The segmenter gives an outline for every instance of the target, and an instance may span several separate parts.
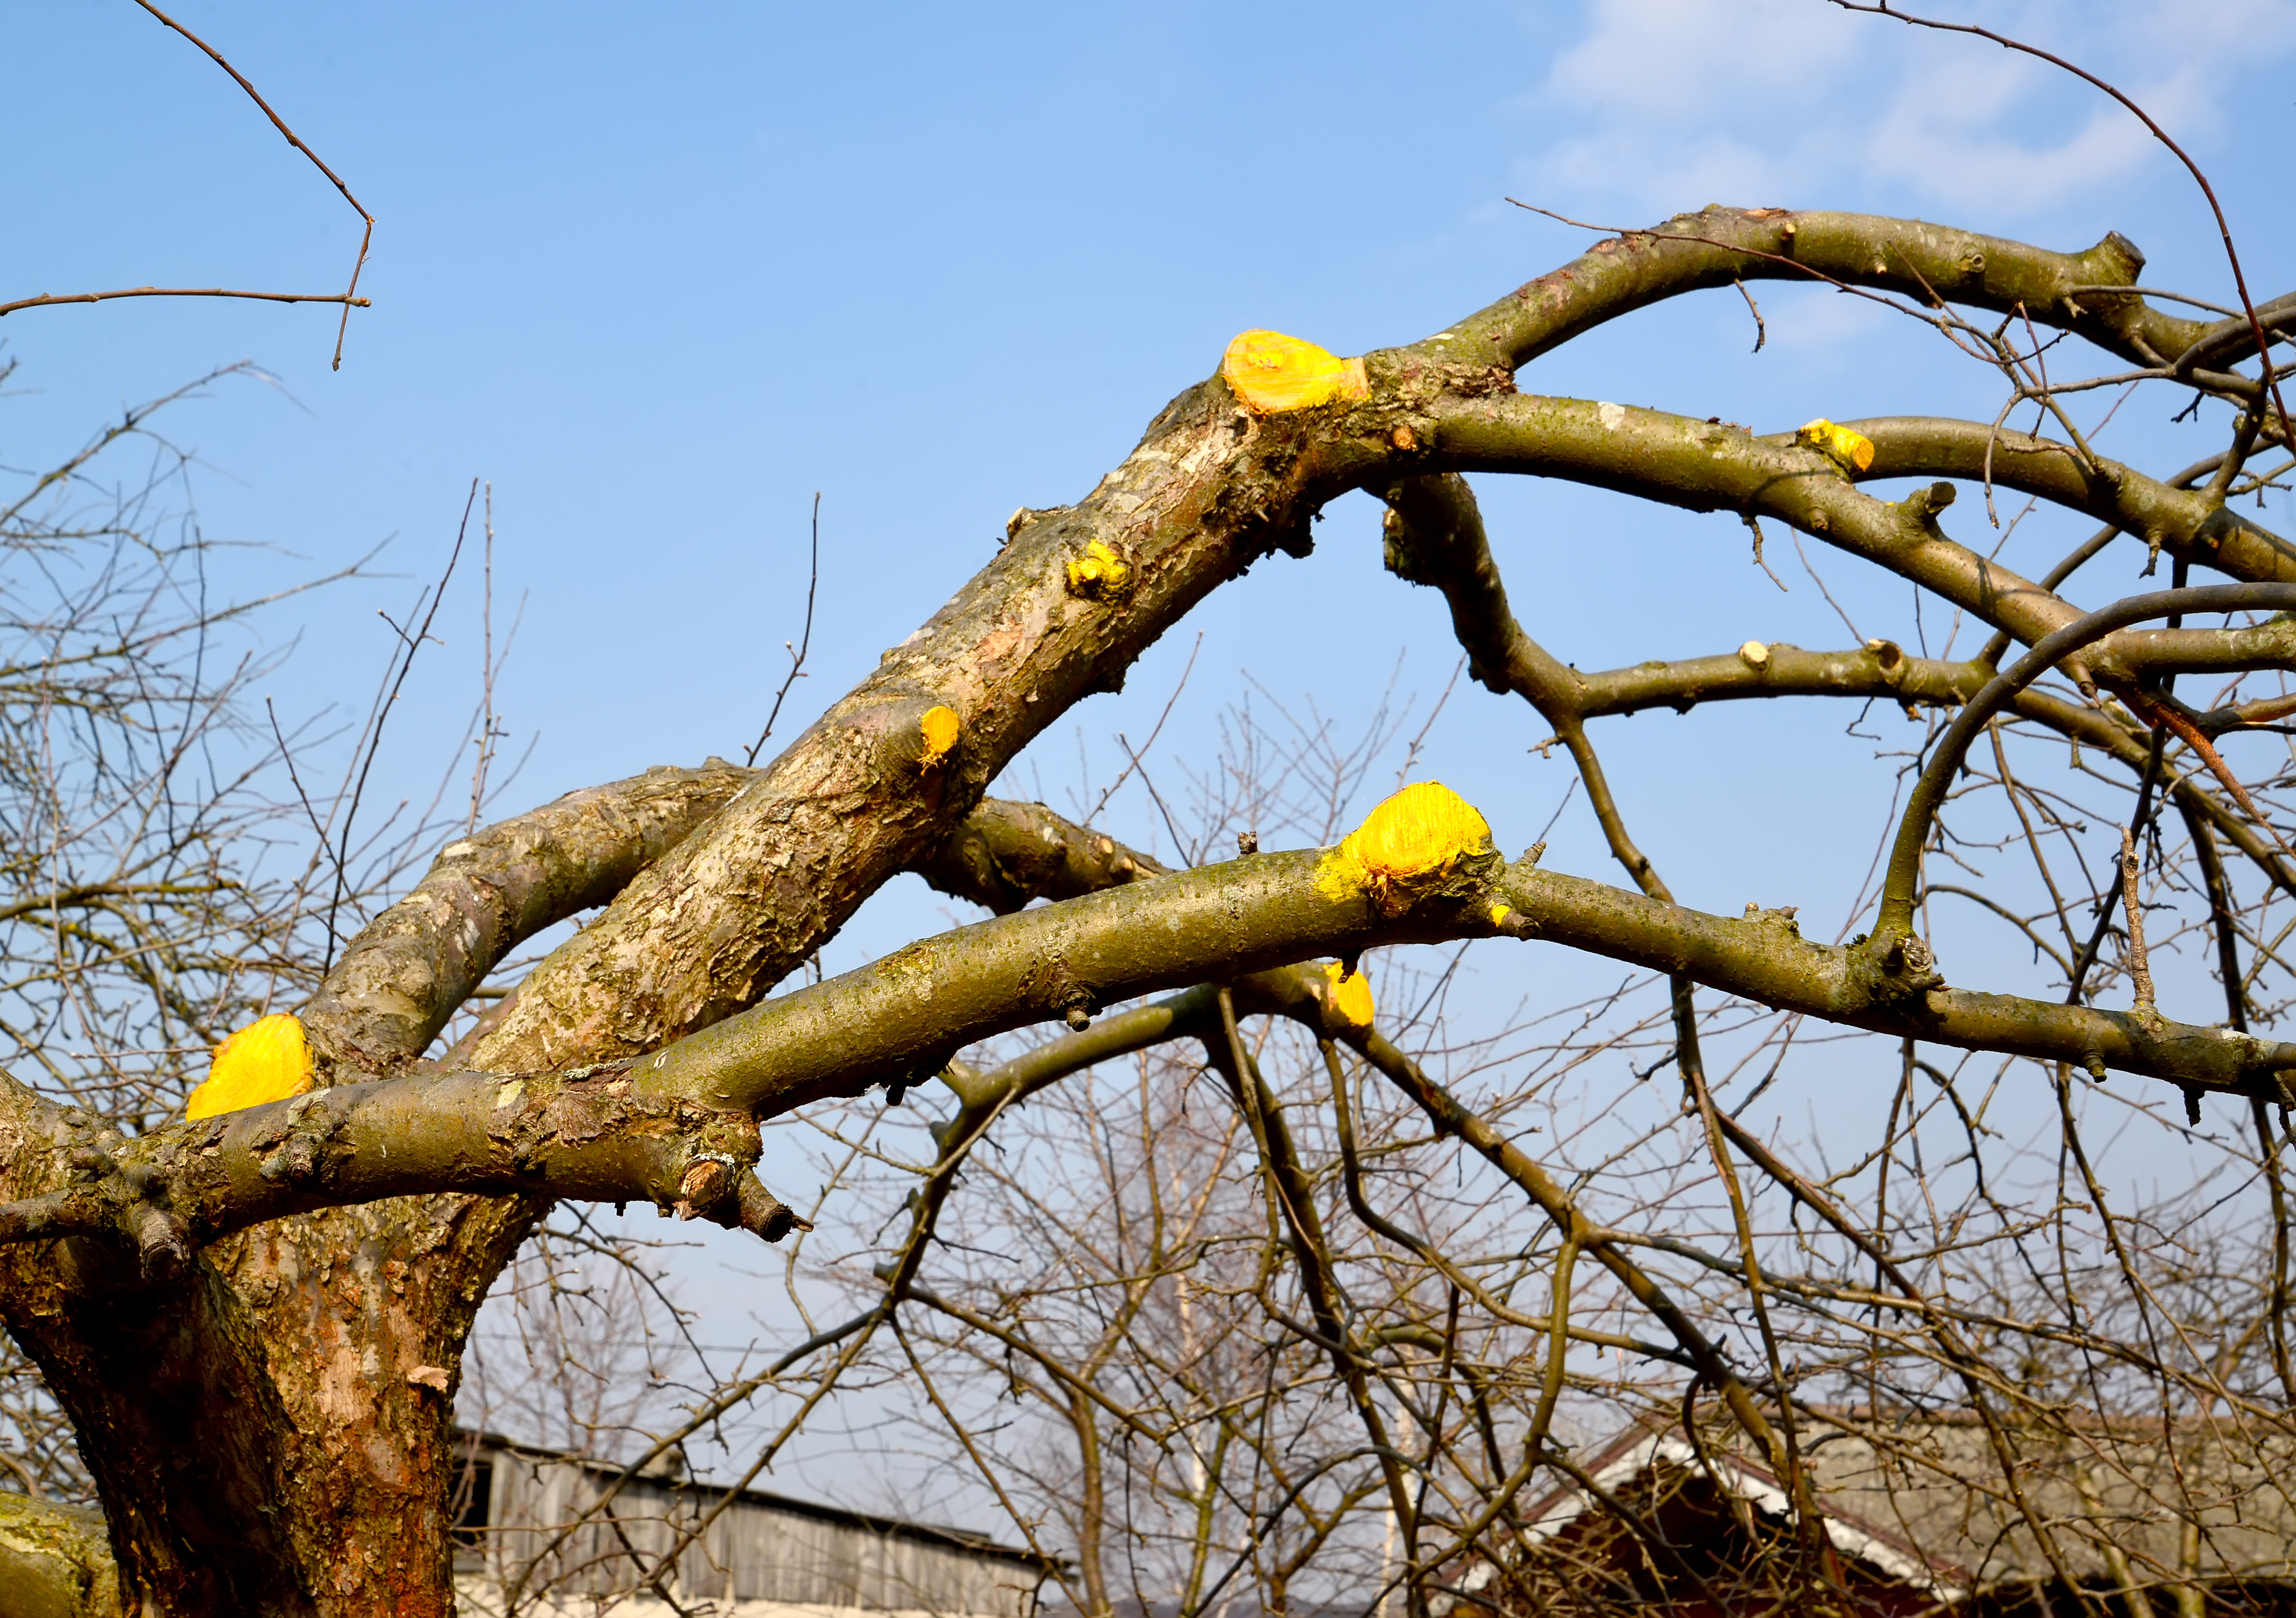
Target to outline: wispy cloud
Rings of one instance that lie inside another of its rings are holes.
[[[1581,13],[1583,30],[1518,110],[1546,136],[1521,164],[1521,182],[1553,201],[1665,212],[1709,200],[1792,205],[1855,195],[1866,205],[1915,206],[1941,200],[2002,217],[2085,201],[2168,159],[2133,117],[2050,65],[1973,39],[1944,37],[1810,0],[1590,0]],[[2296,0],[1988,0],[1984,7],[1933,0],[1931,10],[1964,15],[2064,54],[2115,80],[2188,143],[2203,146],[2225,130],[2224,109],[2236,86],[2296,53]]]

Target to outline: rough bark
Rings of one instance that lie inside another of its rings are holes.
[[[362,933],[299,1015],[323,1062],[370,1075],[395,1070],[419,1057],[456,1009],[512,947],[566,917],[608,903],[641,871],[717,813],[751,779],[751,772],[715,760],[699,771],[660,766],[636,779],[570,793],[543,808],[447,845],[418,887]]]

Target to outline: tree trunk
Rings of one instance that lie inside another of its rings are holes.
[[[389,1614],[442,1618],[455,1610],[446,1506],[454,1475],[452,1401],[468,1330],[491,1285],[548,1205],[540,1199],[447,1194],[331,1209],[270,1222],[200,1252],[172,1282],[147,1282],[131,1252],[78,1238],[0,1249],[0,1314],[68,1414],[106,1509],[121,1586],[165,1614]],[[716,813],[750,774],[723,766],[664,771],[579,792],[449,846],[416,889],[350,944],[323,991],[301,1013],[323,1072],[404,1070],[508,949],[564,916],[609,902],[634,875]],[[28,1108],[0,1127],[8,1194],[21,1197],[53,1184],[58,1147]]]
[[[451,1392],[475,1309],[544,1206],[526,1199],[445,1196],[320,1213],[272,1222],[200,1256],[181,1282],[149,1287],[115,1255],[88,1248],[57,1264],[36,1246],[12,1249],[4,1319],[70,1416],[109,1512],[111,1548],[129,1587],[167,1614],[390,1614],[443,1618],[454,1610],[445,1502],[453,1477]],[[426,1367],[445,1372],[446,1390],[410,1375]]]

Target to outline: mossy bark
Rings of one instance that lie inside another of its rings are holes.
[[[61,1506],[11,1493],[0,1493],[0,1614],[8,1618],[124,1618],[126,1614],[103,1514],[92,1508]]]

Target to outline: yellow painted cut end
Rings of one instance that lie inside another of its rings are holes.
[[[1336,901],[1366,890],[1381,896],[1391,887],[1440,876],[1464,856],[1488,851],[1491,846],[1488,824],[1473,806],[1449,788],[1432,781],[1410,784],[1376,806],[1359,828],[1322,858],[1317,872],[1319,892]]]
[[[931,707],[922,716],[921,727],[923,747],[922,767],[931,768],[940,764],[955,746],[961,729],[960,717],[953,708],[943,705]]]
[[[1367,378],[1361,357],[1343,359],[1314,344],[1270,330],[1251,330],[1239,334],[1227,347],[1220,372],[1247,409],[1260,415],[1311,408],[1337,399],[1358,401],[1370,396]]]
[[[1128,583],[1130,568],[1115,551],[1096,537],[1088,542],[1084,557],[1069,560],[1066,565],[1067,585],[1072,593],[1090,599],[1102,600],[1121,592]]]
[[[301,1023],[291,1014],[272,1014],[232,1034],[215,1049],[209,1078],[192,1091],[185,1107],[186,1118],[197,1119],[280,1100],[310,1090],[313,1080],[313,1064]]]
[[[1330,985],[1326,998],[1328,1005],[1351,1027],[1367,1027],[1372,1025],[1375,1013],[1374,1003],[1367,977],[1360,968],[1352,974],[1345,974],[1340,962],[1331,962],[1324,968]]]
[[[1872,465],[1875,452],[1874,443],[1863,435],[1820,417],[1797,429],[1796,441],[1821,451],[1847,475],[1866,471]]]

